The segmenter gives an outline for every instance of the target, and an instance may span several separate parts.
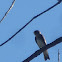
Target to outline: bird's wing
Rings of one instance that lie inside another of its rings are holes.
[[[35,40],[37,44],[36,36],[35,39]]]
[[[41,35],[41,39],[45,45],[47,44],[45,39],[43,35]]]

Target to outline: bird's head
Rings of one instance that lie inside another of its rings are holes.
[[[37,35],[42,33],[38,30],[37,30],[35,31],[34,32],[35,37]]]

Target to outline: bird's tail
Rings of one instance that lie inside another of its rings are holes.
[[[47,50],[43,52],[45,61],[48,59],[50,60]]]

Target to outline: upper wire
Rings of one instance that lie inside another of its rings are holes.
[[[38,17],[51,9],[61,3],[61,1],[58,1],[58,2],[46,10],[42,12],[35,16],[28,22],[20,29],[13,35],[7,40],[1,44],[0,45],[1,46],[2,46],[12,39],[12,38],[22,30],[30,23],[35,19]]]
[[[15,1],[16,0],[13,0],[13,1],[10,7],[9,8],[0,21],[0,24],[2,22],[7,15],[14,5]]]

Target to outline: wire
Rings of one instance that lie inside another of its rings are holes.
[[[16,0],[14,0],[11,5],[7,12],[5,14],[2,18],[0,22],[1,23],[7,15],[14,5],[15,1]]]
[[[61,3],[61,1],[58,2],[54,5],[46,10],[35,16],[27,23],[20,29],[13,35],[7,40],[1,44],[0,45],[1,46],[2,46],[8,42],[17,34],[22,30],[30,23],[35,19],[38,17],[51,9]]]
[[[36,51],[26,59],[23,61],[21,62],[29,62],[33,59],[39,55],[44,51],[58,44],[62,42],[62,37],[60,37],[58,38],[52,42],[48,44],[40,49],[39,49]]]

